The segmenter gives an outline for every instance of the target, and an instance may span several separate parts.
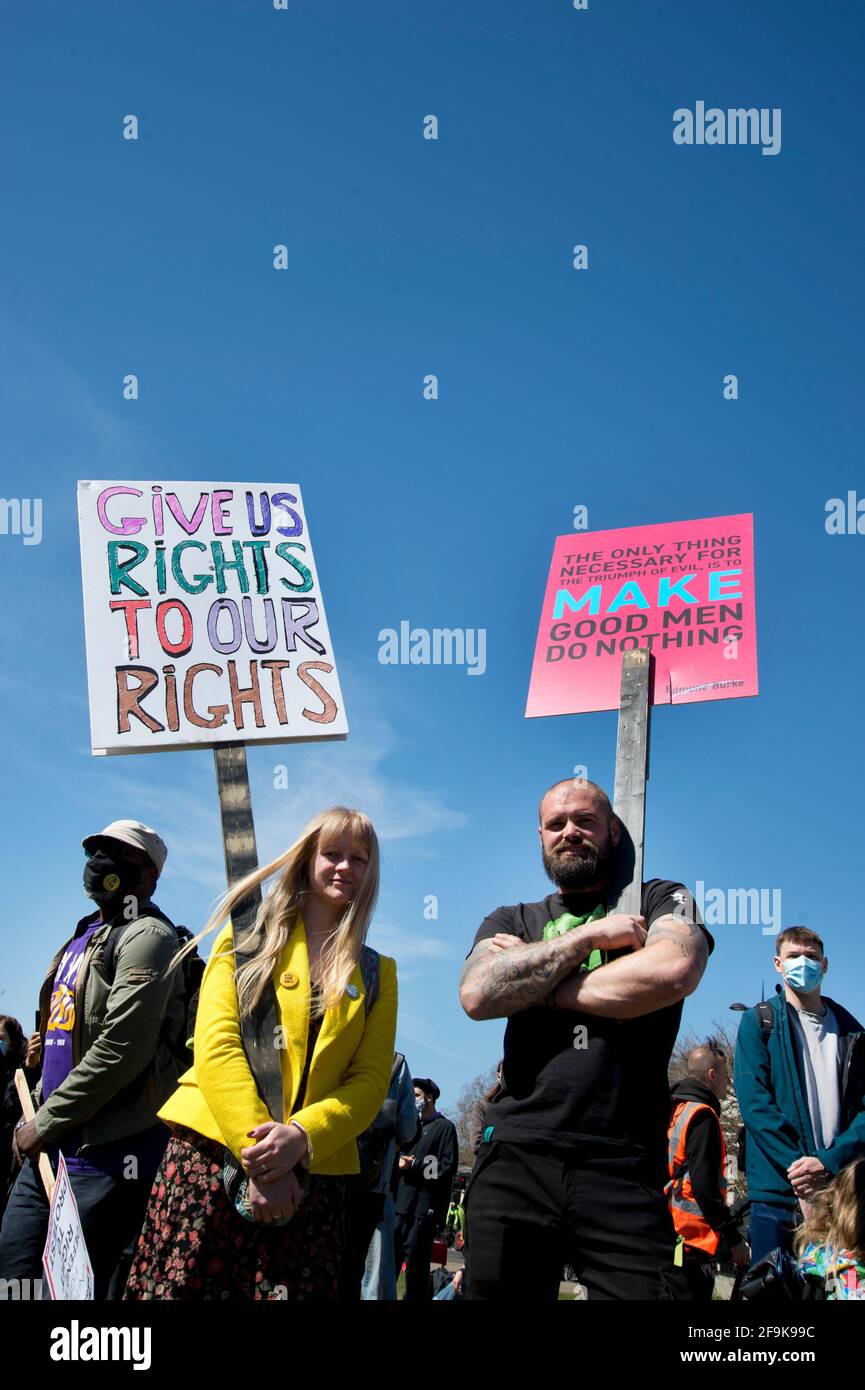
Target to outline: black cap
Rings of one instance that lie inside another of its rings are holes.
[[[413,1086],[421,1090],[426,1094],[431,1095],[435,1101],[440,1097],[440,1089],[431,1078],[413,1077],[412,1082]]]

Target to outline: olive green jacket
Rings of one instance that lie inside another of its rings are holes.
[[[66,1132],[81,1130],[79,1151],[141,1132],[157,1123],[157,1112],[175,1088],[179,1076],[190,1065],[190,1057],[182,1058],[185,1040],[185,986],[181,969],[168,969],[178,949],[178,939],[172,927],[146,910],[154,904],[145,904],[144,914],[125,929],[115,952],[113,978],[110,983],[101,967],[104,944],[112,924],[99,928],[88,943],[75,984],[75,1015],[71,1038],[73,1067],[68,1076],[36,1111],[35,1124],[45,1147],[61,1143]],[[68,944],[67,940],[52,960],[39,994],[43,1056],[54,976]],[[93,924],[96,913],[81,919],[71,941]]]

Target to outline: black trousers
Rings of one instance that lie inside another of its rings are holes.
[[[468,1300],[556,1302],[564,1264],[571,1263],[590,1300],[689,1300],[690,1294],[682,1272],[673,1264],[675,1236],[666,1198],[639,1167],[627,1160],[578,1157],[539,1146],[493,1141],[480,1149],[466,1195],[467,1247],[467,1294]]]
[[[384,1214],[385,1193],[357,1190],[350,1179],[346,1181],[345,1220],[345,1241],[339,1281],[339,1299],[343,1301],[358,1302],[361,1296],[361,1288],[369,1247],[374,1233]]]
[[[714,1260],[696,1253],[689,1253],[686,1248],[684,1255],[682,1270],[690,1290],[692,1299],[697,1302],[711,1303],[713,1299],[714,1283],[716,1267]]]
[[[94,1295],[97,1300],[121,1298],[143,1222],[153,1175],[138,1179],[70,1172],[70,1179],[94,1276]],[[0,1279],[36,1281],[42,1277],[42,1255],[47,1234],[49,1205],[37,1168],[28,1159],[22,1167],[8,1200],[0,1232]],[[49,1297],[46,1284],[43,1296]]]
[[[436,1216],[426,1210],[422,1213],[397,1214],[395,1226],[395,1266],[398,1279],[402,1263],[406,1264],[405,1301],[425,1301],[430,1299],[430,1268],[433,1242],[436,1234]]]

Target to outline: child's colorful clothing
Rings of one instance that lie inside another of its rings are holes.
[[[810,1243],[799,1258],[799,1267],[804,1276],[824,1282],[827,1300],[852,1300],[865,1301],[865,1264],[858,1261],[852,1253],[843,1249],[836,1252],[831,1248]]]

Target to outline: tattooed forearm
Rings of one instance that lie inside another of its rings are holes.
[[[646,940],[646,948],[661,940],[668,940],[674,943],[682,957],[702,970],[708,958],[708,947],[704,931],[696,922],[685,917],[669,915],[658,919],[650,928]]]
[[[460,983],[460,1000],[469,1016],[477,1020],[504,1017],[544,1002],[547,996],[591,951],[591,939],[578,928],[550,942],[524,943],[506,948],[497,948],[491,940],[479,942],[464,966]]]
[[[671,915],[657,920],[649,929],[644,948],[627,954],[587,973],[575,973],[557,986],[552,1001],[556,1006],[578,1012],[624,1020],[639,1017],[679,1002],[697,988],[705,966],[708,950],[703,930],[694,923]]]

